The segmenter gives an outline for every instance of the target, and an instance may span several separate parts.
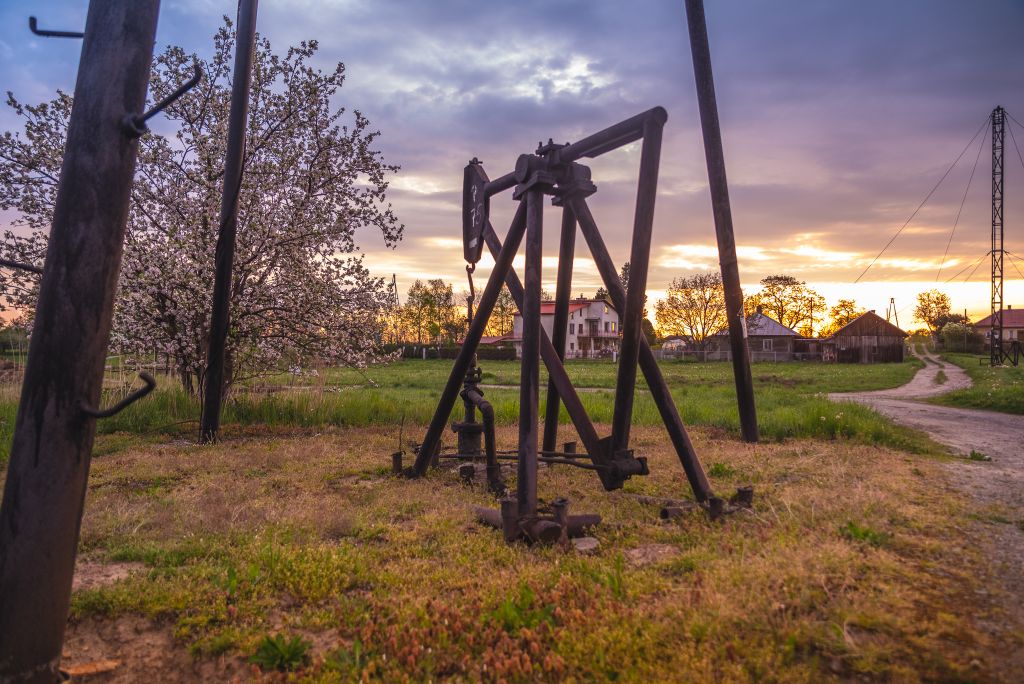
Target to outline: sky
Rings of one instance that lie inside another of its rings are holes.
[[[748,293],[766,275],[783,272],[805,280],[832,304],[842,296],[883,313],[893,297],[902,325],[910,327],[915,294],[937,286],[951,296],[954,310],[966,309],[974,320],[989,313],[991,150],[986,119],[997,104],[1024,124],[1024,0],[775,0],[705,0],[741,275]],[[460,214],[462,167],[477,156],[492,179],[511,170],[519,154],[533,151],[540,140],[572,141],[659,104],[667,109],[648,287],[649,298],[659,300],[673,278],[717,268],[717,252],[682,0],[471,2],[467,0],[262,0],[257,25],[278,52],[307,38],[321,43],[316,62],[326,70],[343,61],[348,76],[336,104],[362,111],[381,132],[378,145],[386,161],[402,166],[388,192],[406,235],[393,251],[368,229],[357,234],[369,268],[382,277],[396,276],[403,295],[415,279],[443,278],[464,290]],[[85,0],[0,0],[0,88],[29,103],[51,98],[56,89],[73,90],[81,41],[35,37],[26,28],[31,13],[43,28],[81,30],[87,7]],[[589,162],[598,191],[589,201],[613,258],[619,264],[628,259],[639,156],[637,144]],[[163,0],[156,49],[172,43],[207,56],[223,14],[236,14],[231,0]],[[1006,303],[1024,307],[1024,164],[1007,133],[1005,229],[1006,258]],[[544,286],[553,291],[557,262],[559,213],[552,207],[545,212]],[[582,239],[578,239],[573,292],[590,295],[601,283]],[[962,152],[959,163],[861,281],[855,281]],[[493,223],[502,235],[515,208],[510,192],[491,199]],[[11,111],[1,108],[0,131],[18,127]],[[475,277],[482,284],[493,262],[485,257]],[[1010,123],[1018,145],[1024,152],[1024,128]]]

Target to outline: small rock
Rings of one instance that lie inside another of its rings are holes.
[[[590,554],[596,553],[599,547],[599,540],[593,537],[589,536],[585,537],[573,538],[571,541],[577,553]]]

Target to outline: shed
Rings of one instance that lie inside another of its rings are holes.
[[[794,359],[794,342],[800,337],[798,333],[768,316],[758,307],[757,312],[745,319],[751,361],[790,361]],[[727,360],[731,359],[731,352],[728,329],[724,329],[709,338],[708,359]]]
[[[868,311],[844,326],[823,342],[823,360],[844,363],[860,363],[903,362],[905,350],[904,340],[909,334],[877,315],[874,311]]]

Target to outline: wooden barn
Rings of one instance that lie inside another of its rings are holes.
[[[822,350],[822,360],[843,363],[862,363],[903,362],[905,349],[904,340],[909,334],[879,316],[873,310],[863,314],[838,330],[829,338],[823,341]]]

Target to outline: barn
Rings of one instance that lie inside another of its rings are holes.
[[[905,349],[904,340],[909,334],[879,316],[873,310],[863,314],[838,330],[829,338],[823,341],[822,350],[824,361],[852,363],[903,362]]]

